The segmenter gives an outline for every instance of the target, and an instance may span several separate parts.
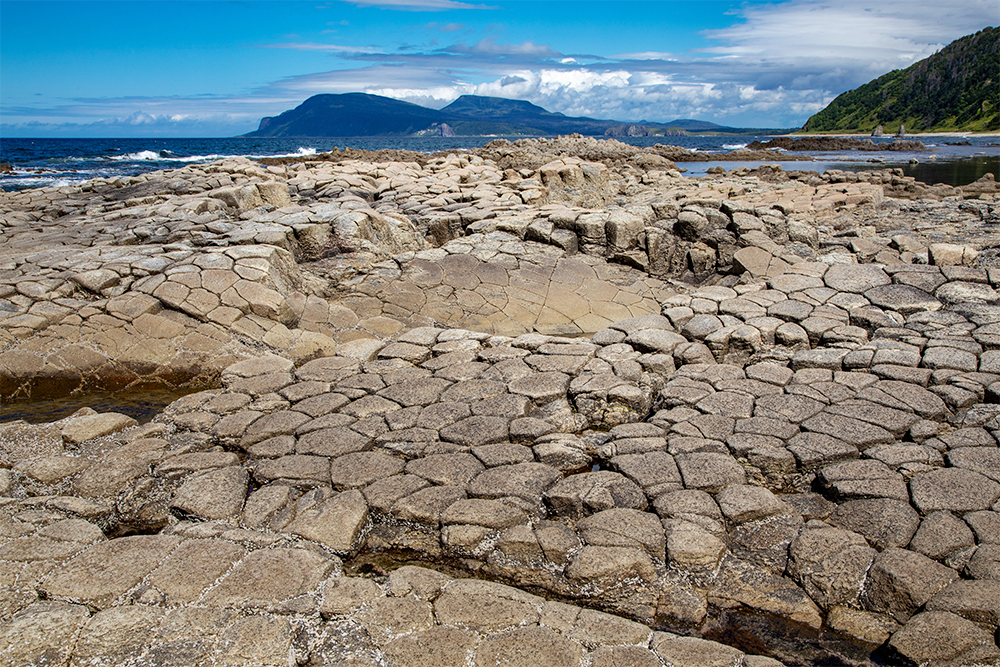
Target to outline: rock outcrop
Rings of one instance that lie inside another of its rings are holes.
[[[263,166],[241,161],[3,196],[0,290],[0,386],[5,400],[118,388],[172,387],[186,391],[147,423],[86,409],[53,423],[0,423],[0,653],[13,664],[485,664],[618,665],[996,664],[1000,567],[1000,273],[995,252],[995,194],[910,200],[892,198],[898,174],[788,173],[766,166],[693,180],[633,156],[607,158],[621,146],[571,138],[521,146],[542,161],[534,166],[464,154],[428,158],[422,163],[365,157]]]

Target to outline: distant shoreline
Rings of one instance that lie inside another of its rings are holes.
[[[902,136],[898,136],[894,133],[890,133],[884,134],[881,138],[900,138],[933,136],[958,137],[974,136],[979,137],[1000,137],[1000,132],[942,132],[908,132]],[[872,138],[871,133],[835,133],[792,133],[778,136],[797,138],[816,137],[849,137]]]

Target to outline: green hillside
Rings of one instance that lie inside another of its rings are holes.
[[[881,124],[886,134],[896,133],[901,123],[908,132],[952,131],[981,132],[1000,130],[1000,28],[989,27],[953,42],[937,53],[903,70],[894,70],[856,89],[843,93],[824,109],[810,118],[802,129],[806,132],[870,132]]]

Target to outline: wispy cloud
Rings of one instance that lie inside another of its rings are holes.
[[[351,0],[352,4],[360,6],[372,6],[409,11],[437,11],[461,9],[495,9],[491,6],[474,4],[453,0]]]
[[[492,37],[486,37],[474,45],[456,44],[439,50],[445,53],[496,56],[530,56],[542,58],[557,58],[563,56],[546,45],[537,45],[530,41],[517,44],[508,44],[496,43]]]
[[[310,42],[290,42],[286,43],[281,43],[265,44],[260,46],[266,48],[287,49],[305,51],[320,51],[334,53],[342,53],[346,54],[355,53],[378,53],[381,51],[374,47],[363,47],[316,43]]]
[[[431,22],[418,27],[427,30],[446,33],[457,32],[467,29],[468,25],[457,23],[452,23],[442,24],[435,22]]]

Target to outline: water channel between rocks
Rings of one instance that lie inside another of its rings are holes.
[[[46,400],[6,400],[0,403],[0,423],[21,420],[31,423],[40,423],[60,420],[83,408],[89,408],[99,412],[116,412],[127,415],[141,424],[148,423],[168,405],[174,401],[195,390],[147,390],[149,391],[102,393],[90,393]]]

